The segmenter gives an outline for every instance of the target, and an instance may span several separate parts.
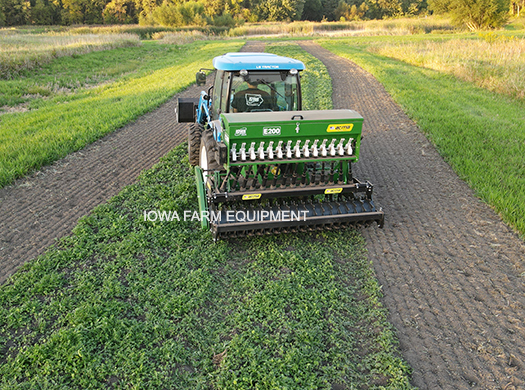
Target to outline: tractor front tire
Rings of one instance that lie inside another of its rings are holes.
[[[197,123],[194,123],[190,125],[188,132],[188,150],[189,162],[191,166],[198,166],[200,161],[199,158],[203,128],[203,126]]]

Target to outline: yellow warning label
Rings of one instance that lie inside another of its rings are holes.
[[[343,189],[341,188],[330,188],[332,189],[327,189],[325,190],[325,194],[336,194],[341,193]]]
[[[261,196],[261,194],[245,194],[247,195],[243,195],[242,200],[250,200],[259,199]]]
[[[352,130],[354,125],[355,124],[332,124],[327,126],[327,132],[348,132]]]

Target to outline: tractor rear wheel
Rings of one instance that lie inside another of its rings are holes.
[[[214,140],[212,130],[208,129],[202,132],[201,142],[199,155],[200,167],[205,171],[223,170],[216,160],[215,157],[216,145],[216,141]],[[204,172],[205,177],[207,176],[207,172]]]
[[[190,125],[188,132],[188,150],[189,162],[191,166],[195,166],[199,165],[200,160],[199,159],[199,155],[200,151],[202,134],[203,130],[203,126],[197,123],[194,123]]]

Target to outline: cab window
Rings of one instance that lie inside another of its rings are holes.
[[[292,111],[300,109],[298,75],[292,75],[287,71],[281,72],[251,72],[246,76],[241,76],[238,72],[234,73],[231,82],[231,88],[229,112],[249,112],[272,111]]]
[[[220,108],[221,112],[229,112],[228,95],[229,87],[229,83],[231,76],[231,72],[225,72],[223,77],[222,84],[221,98]]]
[[[215,77],[214,88],[213,86],[212,97],[212,108],[211,110],[212,120],[219,119],[215,117],[215,113],[219,112],[220,105],[220,101],[222,86],[222,81],[224,77],[225,72],[221,70],[217,70]]]

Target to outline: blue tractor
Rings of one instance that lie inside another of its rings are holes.
[[[203,228],[212,230],[214,239],[242,235],[253,235],[341,228],[351,225],[367,225],[375,221],[382,228],[384,219],[383,210],[377,210],[372,200],[373,186],[368,182],[362,182],[353,177],[351,163],[358,161],[363,118],[352,109],[302,111],[300,72],[306,68],[301,61],[268,53],[229,53],[213,59],[214,84],[197,99],[179,98],[177,113],[178,122],[190,122],[188,137],[189,163],[194,166]],[[206,75],[202,69],[196,74],[197,84],[206,84]]]

